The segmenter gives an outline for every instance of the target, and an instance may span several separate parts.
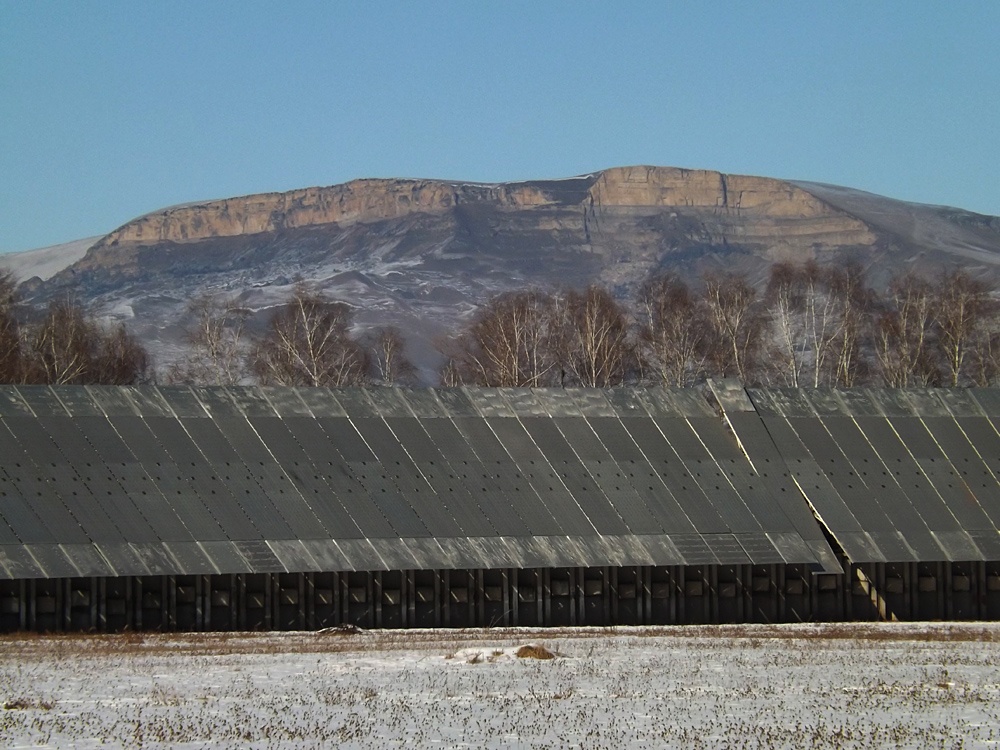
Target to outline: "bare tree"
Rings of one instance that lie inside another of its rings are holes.
[[[210,295],[202,295],[193,300],[186,310],[192,321],[185,334],[190,350],[186,360],[172,366],[167,375],[168,381],[210,385],[235,385],[244,381],[248,374],[246,365],[249,346],[245,328],[250,311],[239,306],[234,299]]]
[[[416,368],[405,354],[405,341],[399,329],[394,326],[376,328],[365,335],[362,342],[369,352],[371,370],[369,375],[373,382],[385,385],[400,383],[412,383],[416,377]]]
[[[801,267],[788,263],[777,263],[771,267],[765,295],[772,325],[773,341],[771,347],[771,361],[775,379],[782,384],[794,387],[801,386],[806,365],[803,359],[807,347],[806,300],[806,274]]]
[[[934,316],[937,332],[937,343],[944,363],[945,381],[949,386],[955,387],[972,379],[967,374],[970,351],[975,349],[977,340],[984,341],[980,332],[987,320],[994,317],[995,306],[991,299],[991,287],[984,282],[973,278],[965,271],[957,270],[945,275],[935,287]],[[988,347],[989,342],[987,337],[985,342]]]
[[[800,266],[786,263],[773,265],[766,293],[771,329],[770,361],[773,379],[782,384],[797,387],[801,386],[850,385],[856,381],[861,366],[860,357],[864,314],[868,305],[862,270],[857,266],[822,268],[813,261]]]
[[[660,382],[678,387],[692,384],[703,374],[707,334],[703,307],[680,278],[673,274],[666,274],[648,280],[640,290],[639,305],[642,320],[639,330],[639,342],[642,367]]]
[[[23,372],[21,333],[15,309],[17,301],[16,286],[16,281],[12,273],[0,269],[0,383],[16,383],[21,381]]]
[[[736,377],[745,383],[753,383],[757,377],[763,334],[766,327],[766,312],[758,298],[756,289],[750,285],[744,276],[733,274],[713,274],[705,276],[703,297],[707,308],[707,319],[709,324],[710,354],[715,374],[722,377]]]
[[[907,387],[915,385],[937,385],[941,378],[934,345],[934,324],[937,314],[934,290],[927,281],[910,272],[891,280],[885,309],[874,319],[873,342],[880,373],[885,384],[891,387]]]
[[[441,381],[446,384],[464,383],[495,387],[537,387],[555,384],[556,371],[554,329],[554,300],[547,294],[535,290],[503,294],[495,297],[479,311],[469,326],[452,341],[439,346],[448,359]]]
[[[300,285],[295,289],[292,299],[272,315],[267,332],[251,353],[250,368],[258,377],[262,384],[337,387],[363,383],[369,368],[368,356],[364,348],[350,336],[351,310],[345,303],[327,301]]]
[[[836,327],[829,339],[829,361],[825,357],[823,362],[829,362],[833,371],[829,384],[852,388],[869,374],[870,369],[863,353],[867,322],[875,305],[873,293],[866,285],[863,270],[859,265],[851,263],[844,267],[827,269],[826,274],[829,293],[835,304],[835,315],[840,315]]]
[[[68,301],[59,301],[51,304],[45,317],[34,329],[31,337],[32,365],[30,379],[36,382],[58,385],[79,383],[85,381],[94,355],[93,350],[97,335],[93,321],[88,318],[80,307]]]
[[[100,332],[94,358],[90,367],[89,381],[94,384],[111,385],[130,385],[146,381],[150,378],[151,366],[148,353],[138,340],[129,333],[122,323]]]
[[[64,300],[51,303],[44,318],[26,332],[29,354],[22,378],[23,382],[59,385],[76,384],[99,384],[124,385],[142,382],[148,378],[150,369],[149,359],[145,349],[121,324],[108,328],[101,325],[77,304]]]
[[[562,385],[574,384],[586,387],[610,387],[623,384],[637,368],[637,351],[629,331],[629,320],[623,308],[618,304],[607,290],[597,286],[591,286],[582,292],[571,291],[566,294],[560,306],[558,346]]]

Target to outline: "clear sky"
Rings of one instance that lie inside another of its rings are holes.
[[[1000,215],[1000,1],[780,2],[597,1],[551,2],[251,2],[113,2],[0,0],[0,251],[23,250],[105,233],[142,213],[182,202],[337,183],[360,177],[428,177],[487,182],[576,175],[615,165],[654,164],[835,183],[905,199]]]

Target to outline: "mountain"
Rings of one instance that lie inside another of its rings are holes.
[[[438,363],[432,340],[451,331],[481,303],[500,291],[529,287],[554,288],[600,282],[627,300],[650,274],[669,268],[692,280],[708,269],[744,272],[759,283],[774,261],[861,262],[875,284],[904,268],[926,272],[960,265],[992,278],[1000,275],[1000,219],[950,208],[907,203],[838,186],[674,168],[641,166],[616,168],[565,179],[496,184],[403,179],[364,179],[341,185],[186,204],[141,216],[92,243],[59,272],[24,281],[22,289],[28,301],[40,304],[68,292],[129,323],[164,364],[181,355],[184,305],[198,293],[232,294],[262,318],[301,280],[355,306],[358,327],[395,323],[406,333],[414,358],[428,379]],[[23,279],[32,267],[10,255]]]

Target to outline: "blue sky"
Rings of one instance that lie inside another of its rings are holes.
[[[104,233],[136,216],[174,203],[343,182],[358,177],[420,177],[492,181],[568,176],[626,164],[657,164],[836,183],[906,199],[1000,215],[1000,2],[979,2],[588,2],[60,2],[0,0],[0,252],[29,249]]]

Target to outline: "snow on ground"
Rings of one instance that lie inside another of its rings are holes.
[[[0,736],[4,747],[330,747],[623,748],[627,747],[716,748],[992,747],[1000,743],[1000,624],[933,625],[737,626],[677,628],[366,632],[350,635],[330,633],[80,636],[11,636],[0,638]]]
[[[89,249],[102,237],[92,237],[54,246],[19,252],[0,254],[0,269],[11,271],[19,282],[37,276],[45,281],[83,257]]]

